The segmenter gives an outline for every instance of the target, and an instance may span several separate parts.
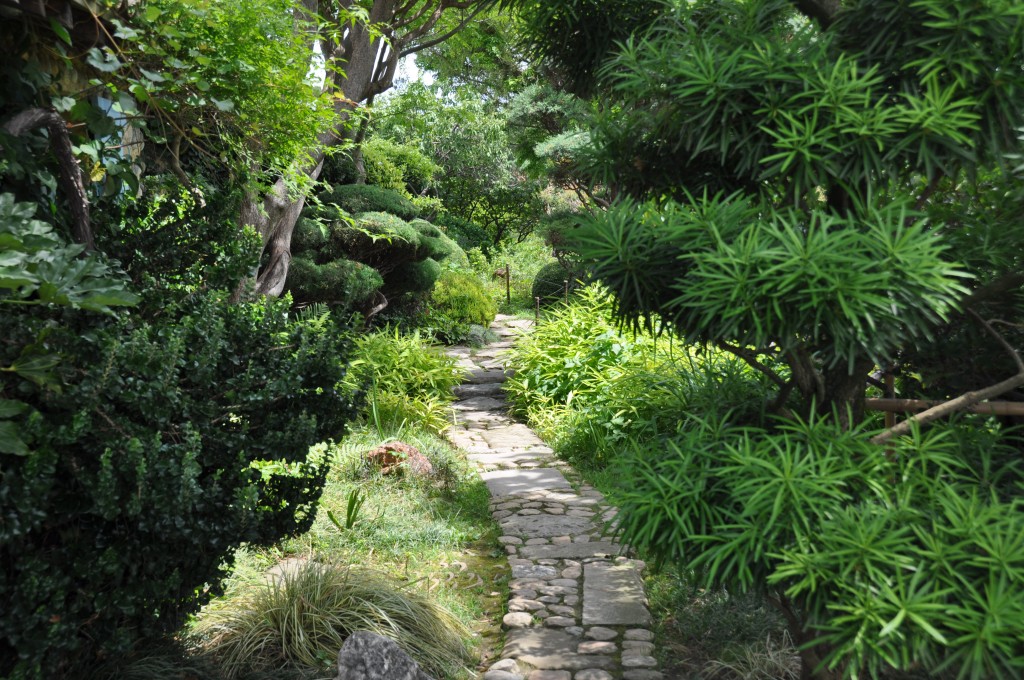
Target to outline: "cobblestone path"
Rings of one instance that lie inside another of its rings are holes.
[[[492,327],[501,340],[477,351],[458,346],[448,350],[469,372],[465,383],[457,388],[456,423],[448,437],[477,464],[490,491],[492,513],[503,529],[502,541],[511,566],[510,598],[502,626],[506,629],[502,658],[483,674],[483,680],[663,680],[654,657],[654,639],[641,576],[644,563],[621,556],[622,547],[601,531],[614,512],[598,491],[586,485],[570,486],[571,471],[532,430],[506,416],[502,388],[506,374],[500,357],[517,335],[531,327],[533,323],[499,315]]]

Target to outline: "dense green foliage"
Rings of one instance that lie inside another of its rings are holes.
[[[492,323],[497,312],[497,306],[487,289],[472,274],[449,270],[442,274],[431,293],[427,315],[425,321],[435,338],[450,345],[470,338],[472,325],[485,329]]]
[[[734,426],[705,417],[665,444],[639,446],[618,461],[615,471],[628,480],[616,495],[623,508],[622,536],[649,554],[686,564],[706,584],[723,584],[734,593],[766,588],[783,612],[798,619],[808,653],[842,677],[879,677],[891,668],[921,668],[933,674],[949,669],[961,678],[1015,678],[1021,673],[1020,628],[1024,615],[1024,560],[1018,540],[1024,525],[1020,500],[1006,495],[1020,481],[1015,449],[999,441],[999,431],[983,432],[974,423],[901,438],[887,451],[868,443],[860,430],[840,431],[833,423],[792,421],[772,431]]]
[[[357,339],[346,383],[349,389],[367,390],[367,405],[362,416],[381,431],[399,431],[407,424],[440,433],[451,426],[449,404],[455,399],[450,389],[461,382],[461,371],[456,368],[454,360],[436,349],[425,345],[419,333],[403,334],[399,329],[386,329],[361,336]]]
[[[23,362],[27,352],[44,348],[60,356],[51,385],[4,373],[3,394],[28,406],[18,425],[29,450],[3,459],[3,591],[5,606],[0,654],[4,666],[26,678],[66,671],[74,659],[87,663],[98,653],[123,653],[138,640],[171,632],[215,592],[229,565],[231,551],[242,543],[265,544],[309,526],[326,471],[322,465],[303,465],[309,446],[328,436],[339,436],[352,409],[334,386],[344,375],[342,364],[322,357],[345,355],[348,339],[326,316],[290,322],[281,304],[231,305],[214,295],[197,297],[165,310],[174,324],[128,317],[120,320],[48,309],[3,314],[3,366]],[[263,459],[300,463],[298,476],[264,478],[249,464]]]
[[[340,184],[334,186],[330,190],[319,195],[320,202],[327,204],[335,204],[347,213],[354,214],[369,212],[382,212],[389,213],[407,221],[418,218],[419,212],[406,196],[392,188],[365,184]]]
[[[562,263],[556,261],[546,264],[535,276],[531,289],[532,297],[539,298],[542,304],[555,302],[564,299],[567,289],[570,294],[580,287],[582,273],[567,269]]]

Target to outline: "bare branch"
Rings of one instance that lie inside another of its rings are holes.
[[[448,39],[467,25],[478,15],[485,9],[485,5],[482,4],[477,7],[468,15],[453,29],[443,34],[425,42],[405,49],[400,53],[400,58],[415,53],[438,44]]]
[[[759,361],[756,357],[760,352],[746,348],[732,345],[723,341],[717,341],[716,346],[733,354],[740,358],[757,370],[765,375],[782,390],[786,390],[791,389],[791,385],[774,371]]]

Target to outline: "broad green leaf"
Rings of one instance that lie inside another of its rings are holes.
[[[0,420],[0,453],[22,456],[26,456],[31,452],[26,443],[22,440],[16,423],[6,420]]]

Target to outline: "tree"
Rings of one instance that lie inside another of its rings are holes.
[[[322,17],[327,26],[307,26],[310,48],[315,43],[320,45],[328,75],[325,85],[334,92],[339,123],[321,134],[318,146],[308,149],[305,157],[296,160],[308,180],[316,180],[321,171],[325,153],[331,148],[351,139],[350,124],[360,104],[372,100],[392,87],[399,60],[443,41],[458,31],[489,4],[490,0],[377,0],[367,3],[344,0],[334,3],[304,0],[303,6],[308,17]],[[282,177],[262,196],[250,191],[241,209],[241,223],[254,226],[261,236],[265,251],[265,260],[256,282],[256,292],[268,295],[279,295],[284,288],[290,259],[291,237],[303,206],[305,196]],[[437,32],[439,20],[453,13],[461,14],[456,24],[443,32]]]
[[[933,335],[967,297],[974,273],[957,266],[949,249],[950,231],[927,219],[941,203],[941,187],[968,180],[984,167],[997,167],[1018,144],[1013,130],[1022,124],[1020,97],[1022,9],[1000,2],[983,2],[968,15],[937,0],[913,5],[861,3],[811,24],[781,2],[702,4],[670,10],[671,4],[651,3],[650,15],[663,14],[657,26],[627,39],[600,72],[602,90],[613,102],[595,120],[590,164],[596,180],[624,194],[615,207],[591,220],[576,236],[581,255],[596,262],[597,275],[617,293],[620,314],[630,324],[650,323],[655,317],[691,341],[708,342],[733,351],[770,374],[779,387],[778,408],[795,391],[804,411],[836,412],[841,422],[858,422],[867,373],[892,360],[901,347]],[[587,1],[552,3],[541,12],[547,20],[560,8],[559,36],[576,30],[567,8]],[[1020,272],[1010,268],[974,282],[978,289]],[[565,60],[562,50],[535,36],[551,59]],[[984,44],[965,39],[965,32],[986,36]],[[787,367],[781,372],[767,368],[776,359]]]

